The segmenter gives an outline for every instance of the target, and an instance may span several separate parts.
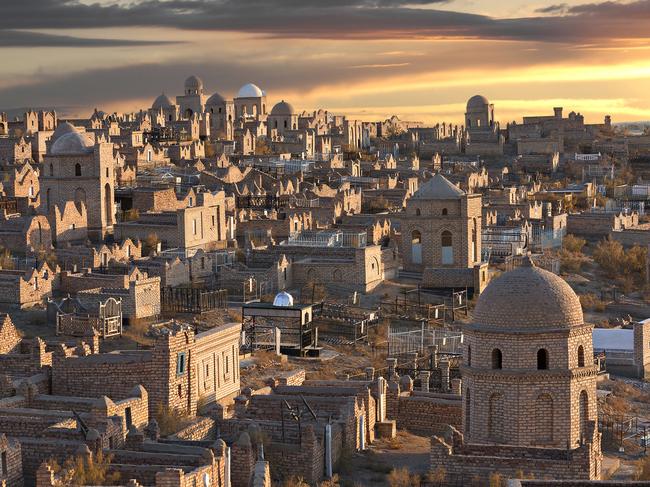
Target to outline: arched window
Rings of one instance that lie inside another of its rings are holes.
[[[589,419],[589,401],[587,392],[584,389],[580,394],[579,398],[580,430],[580,435],[582,441],[586,434],[587,422]]]
[[[284,127],[285,129],[288,128],[288,124],[287,120],[284,120]]]
[[[492,361],[492,369],[502,369],[502,353],[500,349],[496,348],[492,351],[491,357]]]
[[[489,397],[488,422],[488,438],[494,442],[502,442],[506,435],[504,430],[505,428],[505,424],[504,403],[502,394],[498,393],[494,393]]]
[[[584,367],[585,365],[584,349],[582,345],[581,345],[579,346],[578,347],[577,353],[578,361],[578,367]]]
[[[545,349],[539,349],[537,353],[537,369],[540,370],[546,370],[549,368],[548,355],[548,351]]]
[[[447,208],[443,208],[442,211],[442,215],[444,216],[448,215],[448,211]]]
[[[54,171],[53,164],[50,163],[49,168],[49,175],[52,176],[54,175]]]
[[[75,163],[75,176],[81,176],[81,166],[78,162],[76,165]]]
[[[453,264],[454,260],[453,251],[453,240],[452,235],[450,231],[443,231],[441,235],[442,259],[442,265],[449,265]]]
[[[414,230],[411,235],[412,239],[411,246],[411,260],[413,264],[422,264],[422,241],[421,234],[418,230]]]
[[[471,366],[471,347],[472,346],[468,345],[467,350],[467,366]]]
[[[416,208],[415,213],[416,216],[420,216],[421,214],[421,210],[418,208]]]

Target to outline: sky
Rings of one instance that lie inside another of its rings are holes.
[[[267,106],[284,99],[301,111],[321,108],[364,120],[381,120],[397,114],[402,120],[462,123],[465,101],[477,93],[486,96],[495,106],[495,117],[504,123],[529,115],[551,114],[555,105],[584,114],[588,122],[599,122],[609,113],[615,122],[650,120],[650,0],[597,1],[579,0],[62,0],[0,1],[0,109],[8,110],[21,107],[55,107],[66,115],[88,116],[95,107],[110,113],[146,109],[162,91],[171,96],[182,94],[184,79],[193,73],[203,80],[207,95],[217,92],[231,99],[240,86],[252,81],[267,92]]]

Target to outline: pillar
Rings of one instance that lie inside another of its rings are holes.
[[[449,391],[450,385],[450,365],[448,359],[445,358],[440,361],[441,377],[441,387],[443,391]]]

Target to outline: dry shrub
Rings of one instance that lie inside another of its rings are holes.
[[[420,476],[411,474],[407,467],[403,467],[401,468],[395,469],[390,472],[387,479],[390,487],[419,487],[420,483]]]
[[[158,406],[155,413],[155,418],[158,424],[160,431],[160,435],[164,437],[177,433],[180,430],[187,424],[188,419],[186,414],[178,411],[167,406],[159,405]]]
[[[496,472],[490,475],[489,482],[489,486],[492,487],[504,487],[505,485],[505,480],[501,474]]]
[[[594,259],[605,273],[609,277],[613,279],[626,278],[631,280],[631,282],[642,282],[645,278],[645,274],[647,255],[647,249],[636,245],[626,251],[620,242],[612,240],[608,238],[598,243],[593,254]]]
[[[431,472],[427,475],[427,480],[428,482],[437,483],[443,484],[446,480],[446,471],[444,467],[440,466],[435,470]]]
[[[646,456],[636,462],[636,471],[634,475],[634,480],[644,481],[645,480],[650,480],[650,456]]]
[[[586,244],[586,240],[575,236],[571,234],[567,234],[563,240],[563,249],[571,253],[582,253],[583,248]]]
[[[606,308],[606,304],[601,300],[593,293],[587,293],[579,296],[580,301],[583,309],[586,310],[591,310],[599,312],[603,312]]]
[[[309,484],[304,481],[303,477],[295,476],[285,480],[282,484],[282,487],[310,487]]]
[[[404,445],[403,444],[400,438],[396,437],[392,437],[392,438],[387,439],[386,443],[388,448],[392,450],[398,450],[402,449]]]
[[[112,455],[106,455],[100,450],[97,454],[86,457],[80,455],[68,458],[62,467],[53,459],[49,460],[48,464],[57,477],[61,485],[85,486],[86,485],[101,485],[106,486],[119,484],[120,476],[119,472],[109,472],[112,459]]]

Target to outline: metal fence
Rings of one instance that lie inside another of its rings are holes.
[[[189,288],[180,288],[166,287],[162,289],[161,300],[161,306],[163,311],[170,312],[193,313],[201,313],[217,309],[225,309],[227,306],[228,295],[227,291],[223,289],[217,290],[208,290]]]
[[[433,346],[438,346],[438,353],[453,355],[458,355],[462,353],[463,336],[461,332],[450,331],[428,328],[423,324],[419,330],[398,331],[389,326],[388,332],[388,356],[393,357],[410,353],[416,352],[421,355],[428,354]]]

